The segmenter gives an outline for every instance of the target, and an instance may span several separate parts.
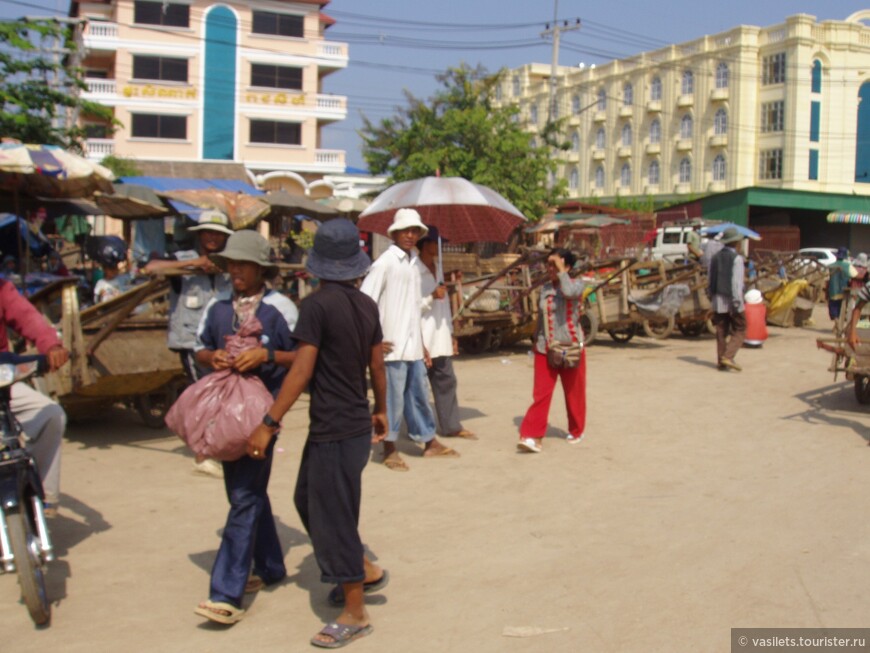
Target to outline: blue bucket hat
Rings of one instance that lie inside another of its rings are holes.
[[[313,245],[307,256],[306,269],[317,278],[329,281],[348,281],[364,276],[371,265],[369,257],[360,247],[360,238],[358,228],[346,218],[335,218],[322,224],[316,232]]]

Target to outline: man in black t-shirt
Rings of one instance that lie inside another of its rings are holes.
[[[371,443],[383,440],[387,431],[386,402],[386,380],[379,315],[376,303],[358,290],[356,281],[365,274],[371,262],[359,246],[359,232],[350,221],[336,218],[320,226],[307,260],[307,269],[322,282],[319,290],[303,299],[293,336],[298,342],[296,359],[275,401],[260,425],[251,435],[247,453],[255,458],[265,452],[282,418],[306,387],[310,388],[309,432],[302,456],[294,500],[301,519],[311,539],[323,582],[337,584],[328,597],[331,604],[345,606],[337,620],[325,626],[310,642],[317,647],[335,648],[372,632],[362,594],[382,589],[388,581],[387,572],[366,559],[358,530],[361,490],[361,474],[369,458]],[[370,414],[367,394],[367,370],[370,375],[375,402]]]

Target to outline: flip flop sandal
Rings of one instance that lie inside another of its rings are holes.
[[[387,586],[389,581],[389,575],[387,570],[383,570],[382,576],[378,579],[367,583],[363,583],[363,590],[364,594],[369,594],[377,592]],[[345,602],[344,590],[342,585],[336,585],[329,593],[327,599],[328,603],[334,607],[339,607],[344,606]]]
[[[430,453],[431,450],[425,450],[423,454],[422,453],[423,457],[435,458],[444,457],[460,457],[459,452],[448,447],[443,447],[439,449],[438,448],[437,453]]]
[[[263,589],[266,585],[262,578],[257,575],[252,573],[249,577],[246,583],[244,590],[244,594],[253,594],[258,592]]]
[[[309,641],[313,646],[332,649],[343,647],[360,638],[372,633],[373,629],[372,625],[358,626],[341,624],[334,622],[325,626],[318,634],[327,636],[332,638],[331,642],[319,640],[316,636]]]
[[[383,464],[390,470],[395,471],[406,472],[410,469],[403,459],[396,454],[392,454],[384,459]]]
[[[478,436],[472,432],[465,429],[461,429],[461,430],[454,433],[447,434],[445,437],[452,437],[465,439],[470,440],[477,440]]]
[[[194,612],[198,615],[202,616],[214,622],[229,625],[239,622],[244,616],[245,610],[236,607],[231,604],[224,602],[214,602],[210,600],[206,600],[197,607]]]

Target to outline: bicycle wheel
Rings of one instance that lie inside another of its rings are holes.
[[[12,550],[20,584],[22,597],[35,624],[40,626],[48,623],[51,615],[51,607],[47,597],[40,554],[39,541],[34,532],[29,517],[21,512],[14,512],[7,515],[7,523],[10,543]]]

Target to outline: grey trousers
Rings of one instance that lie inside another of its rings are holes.
[[[459,416],[459,409],[457,395],[457,383],[452,364],[452,358],[448,356],[432,358],[432,365],[427,371],[434,398],[434,405],[440,434],[444,435],[458,432],[463,429]]]
[[[35,459],[43,485],[46,503],[58,504],[60,496],[61,445],[66,426],[66,414],[58,404],[24,383],[17,383],[12,386],[11,401],[11,410],[21,425],[24,432],[25,446]]]

